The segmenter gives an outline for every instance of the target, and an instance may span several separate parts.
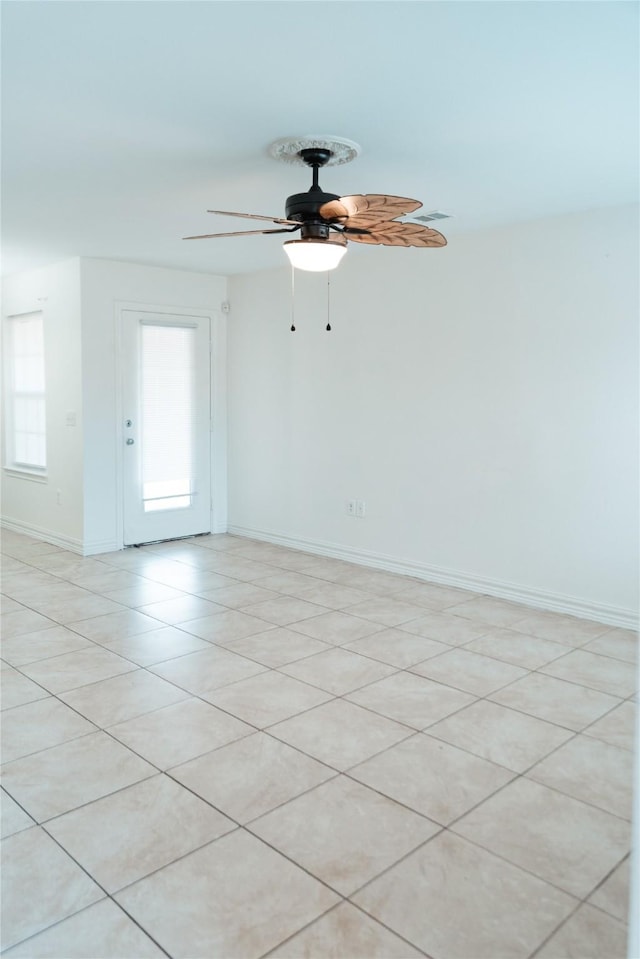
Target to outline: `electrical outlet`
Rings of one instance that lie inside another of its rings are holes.
[[[349,500],[346,504],[346,511],[347,515],[354,516],[356,515],[356,500]]]
[[[366,505],[364,501],[358,500],[356,503],[356,516],[359,518],[364,518],[366,510]]]

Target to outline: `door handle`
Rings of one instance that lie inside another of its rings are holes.
[[[133,445],[134,443],[134,439],[132,438],[127,438],[126,441],[126,445]]]

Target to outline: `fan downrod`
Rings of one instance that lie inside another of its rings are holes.
[[[301,149],[298,154],[305,164],[311,168],[313,173],[312,185],[307,192],[293,195],[287,198],[286,205],[286,218],[292,220],[298,220],[307,226],[323,226],[324,222],[319,212],[321,206],[333,200],[340,199],[337,195],[324,192],[319,185],[318,178],[318,170],[328,163],[332,155],[332,151],[324,148],[313,147]]]

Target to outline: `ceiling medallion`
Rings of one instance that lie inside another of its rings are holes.
[[[360,145],[350,140],[330,135],[307,135],[303,136],[278,139],[269,145],[268,150],[269,155],[281,161],[297,165],[307,165],[301,154],[301,150],[314,149],[326,150],[330,152],[330,156],[324,165],[328,166],[345,164],[352,161],[362,153]]]

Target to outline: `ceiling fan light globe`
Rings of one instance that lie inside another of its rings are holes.
[[[326,272],[336,268],[339,264],[346,251],[346,243],[329,240],[310,238],[303,238],[295,240],[291,240],[284,243],[283,247],[293,267],[302,270],[316,272]]]

